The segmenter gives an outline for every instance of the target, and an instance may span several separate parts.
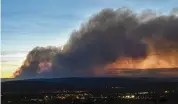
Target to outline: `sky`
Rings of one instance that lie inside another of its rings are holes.
[[[79,28],[81,23],[86,22],[89,17],[104,8],[111,8],[128,7],[133,10],[138,12],[147,9],[151,9],[155,11],[159,11],[163,13],[167,13],[173,8],[177,6],[178,2],[177,0],[2,0],[1,6],[2,6],[1,12],[2,18],[1,22],[2,20],[1,43],[1,77],[6,78],[11,77],[12,73],[21,65],[25,58],[28,52],[37,46],[61,46],[66,43],[72,31]]]

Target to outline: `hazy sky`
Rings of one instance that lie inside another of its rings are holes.
[[[118,8],[124,6],[128,7],[138,12],[144,9],[151,9],[165,13],[169,12],[173,8],[177,6],[178,2],[177,0],[2,0],[2,41],[1,39],[2,45],[2,58],[1,62],[2,68],[2,77],[8,77],[20,66],[24,59],[27,53],[36,46],[47,46],[51,45],[60,46],[64,44],[67,40],[70,34],[73,29],[77,29],[80,25],[80,23],[85,22],[93,13],[97,13],[100,10],[104,8]]]

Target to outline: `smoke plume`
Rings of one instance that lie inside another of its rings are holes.
[[[52,74],[53,67],[52,65],[54,58],[54,57],[59,51],[60,53],[60,49],[56,47],[51,47],[51,46],[49,47],[35,47],[32,51],[31,50],[28,54],[22,66],[14,73],[14,77],[26,78],[35,77],[45,77],[50,76],[48,77],[52,76],[53,72]]]
[[[174,13],[165,15],[155,13],[150,10],[144,11],[141,13],[136,13],[126,8],[120,8],[116,10],[112,9],[104,9],[97,14],[92,16],[87,23],[82,24],[79,30],[74,30],[71,35],[67,43],[61,48],[57,48],[51,47],[43,48],[41,47],[35,48],[28,54],[26,59],[24,63],[20,68],[14,75],[17,77],[27,77],[48,76],[56,77],[67,76],[89,76],[108,75],[113,72],[118,75],[124,73],[143,73],[142,69],[149,74],[154,71],[146,71],[149,69],[158,70],[162,70],[153,68],[178,68],[178,20],[177,16],[173,14]],[[155,65],[149,63],[153,60]],[[116,71],[112,71],[113,68]],[[118,69],[119,73],[116,72]],[[155,71],[157,73],[159,71]]]

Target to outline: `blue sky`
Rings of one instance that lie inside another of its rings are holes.
[[[93,13],[97,13],[100,10],[104,8],[118,8],[124,6],[129,7],[129,8],[139,12],[145,9],[151,9],[167,13],[169,11],[173,8],[178,6],[178,0],[2,0],[2,40],[1,38],[2,45],[1,49],[3,50],[2,55],[4,55],[2,61],[5,60],[4,62],[12,62],[15,57],[16,61],[24,59],[25,55],[32,49],[36,46],[45,46],[52,45],[59,46],[65,44],[72,30],[79,28],[80,24],[88,19]],[[9,68],[4,68],[4,72]],[[13,54],[14,57],[12,58]]]

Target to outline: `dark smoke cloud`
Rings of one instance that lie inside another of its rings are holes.
[[[14,73],[14,77],[15,76],[19,78],[23,78],[38,77],[49,76],[49,77],[53,75],[53,72],[46,72],[48,73],[42,72],[40,74],[40,68],[39,64],[46,61],[50,63],[53,63],[54,57],[59,51],[60,53],[60,49],[56,47],[52,47],[50,46],[48,47],[35,47],[32,51],[31,50],[28,54],[25,60],[23,65]]]
[[[135,15],[129,10],[119,10],[115,11],[112,9],[104,9],[99,13],[88,21],[89,22],[83,25],[82,25],[80,30],[73,32],[68,43],[68,50],[65,55],[60,56],[60,53],[57,57],[57,61],[61,66],[63,68],[66,70],[76,71],[77,70],[81,72],[81,74],[86,74],[87,71],[94,72],[90,70],[97,68],[95,67],[101,67],[109,63],[116,61],[120,56],[138,58],[142,58],[146,57],[147,45],[143,43],[139,40],[129,38],[127,35],[131,34],[131,32],[135,27],[133,26],[137,25],[137,20]]]
[[[28,62],[28,67],[26,64],[22,65],[20,69],[21,73],[19,76],[24,76],[22,77],[31,76],[38,76],[39,64],[40,60],[46,60],[52,63],[52,69],[51,71],[53,76],[88,76],[86,75],[92,76],[96,75],[97,68],[101,68],[108,64],[115,62],[118,58],[123,57],[129,57],[138,59],[147,57],[147,53],[149,44],[152,44],[155,49],[159,51],[172,50],[178,50],[178,18],[172,14],[170,15],[159,15],[155,13],[150,10],[145,11],[140,14],[135,13],[127,8],[122,8],[117,10],[109,9],[104,9],[97,14],[91,17],[87,23],[81,25],[80,29],[72,32],[67,44],[63,47],[63,51],[59,48],[39,48],[41,49],[36,48],[31,51],[28,55],[24,63]]]

